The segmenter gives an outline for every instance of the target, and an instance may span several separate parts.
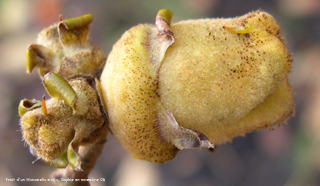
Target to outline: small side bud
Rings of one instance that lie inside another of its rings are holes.
[[[44,105],[44,97],[42,101],[22,101],[20,111],[21,118],[20,123],[24,141],[29,144],[31,153],[37,158],[49,165],[56,167],[62,168],[69,164],[76,170],[81,170],[81,159],[79,154],[79,146],[91,145],[99,138],[101,133],[107,130],[105,125],[106,121],[98,96],[96,89],[86,77],[75,77],[67,82],[54,73],[49,73],[44,78],[45,87],[49,90],[49,94],[53,96],[53,98],[46,100]],[[71,95],[77,95],[76,104],[78,109],[76,114],[73,113],[69,100],[74,100],[68,95],[64,95],[74,91]],[[65,83],[59,83],[59,77]],[[37,107],[33,108],[34,102]],[[47,111],[47,116],[43,113]],[[70,85],[72,89],[68,90]],[[46,108],[44,112],[44,107]]]

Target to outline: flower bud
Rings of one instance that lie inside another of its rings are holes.
[[[43,113],[41,106],[34,108],[32,104],[25,104],[35,102],[23,100],[21,105],[32,108],[23,113],[20,122],[24,140],[28,143],[35,153],[36,156],[49,164],[55,161],[59,163],[59,159],[65,156],[63,152],[73,155],[73,159],[68,158],[70,164],[76,168],[81,169],[80,165],[81,163],[76,156],[79,146],[95,142],[99,132],[103,130],[105,119],[100,107],[98,95],[96,91],[93,87],[93,82],[82,77],[79,77],[68,80],[68,86],[72,87],[77,97],[74,104],[77,105],[77,112],[75,115],[73,108],[68,103],[59,97],[50,99],[45,102],[46,108],[46,114]],[[75,157],[78,160],[72,164],[70,161],[74,161]]]
[[[37,44],[30,45],[27,50],[26,61],[27,72],[31,73],[32,69],[38,67],[40,76],[42,77],[49,72],[54,72],[60,75],[61,77],[66,78],[76,75],[87,74],[94,76],[99,76],[104,65],[106,58],[102,50],[96,46],[92,46],[88,37],[89,25],[92,20],[92,15],[88,14],[79,17],[63,20],[41,31],[38,36],[37,40]]]
[[[79,146],[96,144],[101,142],[107,133],[106,118],[99,95],[100,85],[98,78],[99,77],[106,58],[101,49],[96,46],[92,46],[88,37],[89,25],[92,20],[92,16],[88,14],[80,17],[64,20],[47,28],[40,32],[36,44],[33,44],[28,47],[26,57],[26,64],[27,72],[31,73],[33,68],[38,68],[44,86],[49,94],[52,98],[46,101],[44,97],[42,101],[24,99],[20,103],[18,111],[21,118],[20,122],[23,139],[29,144],[31,153],[39,159],[48,164],[59,168],[66,167],[68,163],[73,169],[78,170],[82,169],[81,165],[82,161],[78,152]]]

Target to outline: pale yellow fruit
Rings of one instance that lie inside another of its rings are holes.
[[[128,30],[114,46],[100,79],[111,131],[125,148],[130,152],[133,157],[154,162],[164,162],[173,158],[178,150],[199,147],[211,147],[210,145],[200,146],[193,145],[185,147],[186,136],[194,137],[193,131],[197,133],[200,140],[208,138],[210,142],[215,145],[229,141],[234,137],[259,129],[268,127],[285,122],[294,113],[293,94],[287,79],[287,75],[290,71],[292,59],[281,36],[279,27],[271,15],[257,11],[232,19],[207,19],[183,21],[170,26],[175,39],[170,43],[169,35],[160,34],[156,26],[147,24],[139,25]],[[181,130],[188,130],[182,135]]]

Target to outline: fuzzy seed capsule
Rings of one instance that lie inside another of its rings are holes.
[[[162,10],[157,14],[156,25],[142,24],[128,30],[114,46],[109,56],[101,77],[102,92],[108,112],[109,126],[112,132],[134,158],[160,163],[171,160],[179,150],[194,148],[207,148],[212,149],[214,145],[230,141],[237,136],[241,136],[251,131],[271,127],[276,124],[281,124],[294,114],[293,94],[287,79],[291,66],[292,59],[281,35],[279,27],[273,17],[267,13],[258,11],[249,13],[243,16],[231,19],[204,19],[183,21],[170,25],[172,14],[167,10]]]

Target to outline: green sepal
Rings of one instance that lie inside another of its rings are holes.
[[[34,68],[40,63],[41,59],[39,59],[35,52],[35,51],[30,49],[30,46],[29,46],[26,52],[26,69],[27,73],[31,73],[33,69]]]
[[[73,30],[71,29],[82,27],[88,25],[92,22],[93,18],[94,17],[90,14],[87,14],[77,17],[63,20],[62,22],[68,30]]]
[[[33,110],[42,106],[42,103],[39,101],[34,99],[32,100],[25,99],[21,100],[19,104],[18,111],[20,117],[25,114],[28,110],[29,111]]]
[[[26,52],[26,67],[27,73],[31,73],[34,68],[37,67],[46,71],[49,71],[54,69],[55,68],[53,62],[53,52],[49,49],[41,45],[35,44],[31,44],[33,45],[29,45]]]
[[[82,170],[81,167],[81,159],[77,152],[76,151],[73,147],[73,141],[75,140],[72,140],[69,144],[68,146],[67,155],[68,160],[69,164],[70,165],[72,169],[77,170]]]
[[[44,77],[42,82],[48,93],[51,97],[61,99],[65,101],[73,110],[73,114],[74,113],[76,112],[76,108],[75,104],[77,97],[76,93],[69,83],[57,74],[52,72],[48,72]]]
[[[58,24],[58,30],[60,43],[61,43],[67,53],[70,52],[74,52],[74,50],[71,50],[72,48],[87,47],[91,46],[89,39],[88,40],[89,25],[92,20],[92,15],[88,14],[88,15],[81,16],[76,18],[73,18],[62,21]]]

